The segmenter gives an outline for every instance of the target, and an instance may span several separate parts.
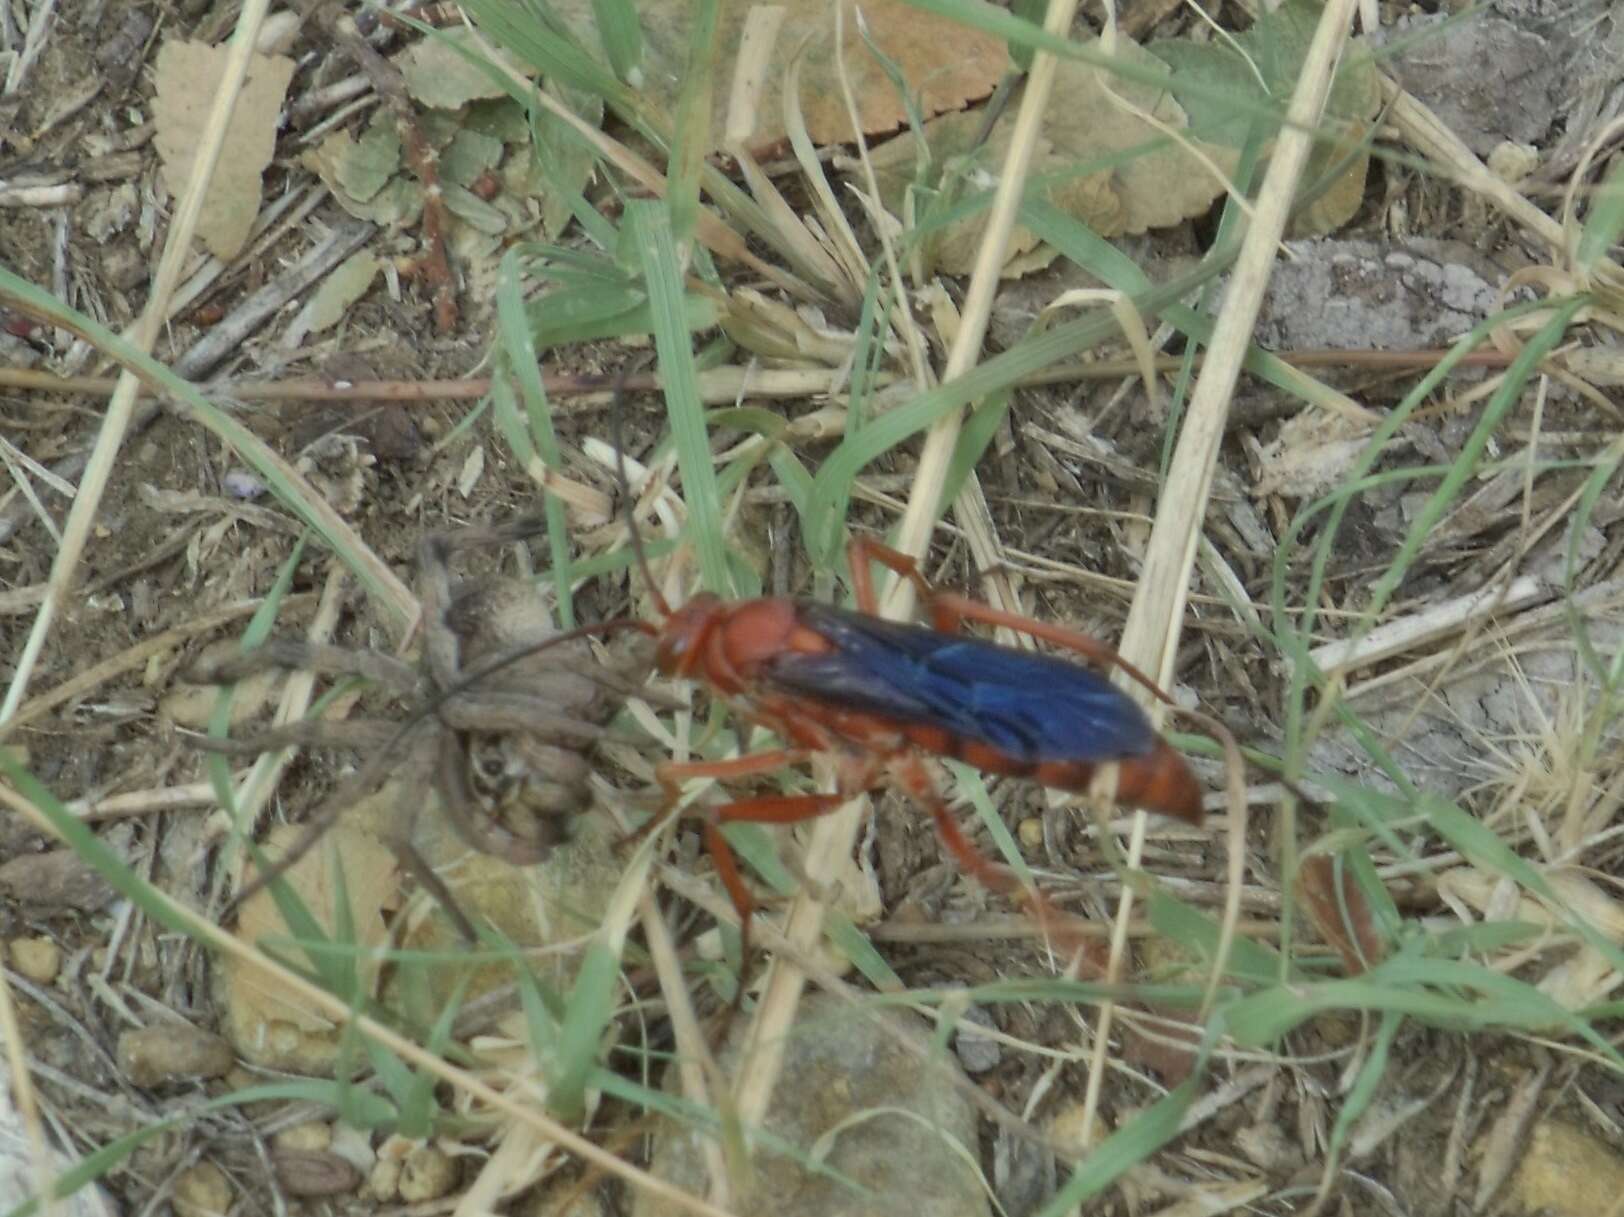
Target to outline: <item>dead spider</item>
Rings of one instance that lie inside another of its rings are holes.
[[[568,836],[571,821],[591,803],[589,750],[607,735],[605,725],[626,696],[637,691],[650,667],[651,648],[645,634],[634,632],[608,666],[596,660],[584,635],[557,635],[530,585],[515,579],[454,580],[449,565],[457,550],[521,540],[545,528],[545,522],[530,517],[509,525],[429,535],[418,547],[423,640],[421,669],[379,652],[277,639],[237,656],[194,665],[187,677],[199,683],[231,683],[271,668],[299,668],[327,676],[361,676],[410,699],[416,709],[404,720],[306,720],[244,739],[192,738],[202,750],[242,755],[296,745],[355,750],[367,760],[311,814],[308,830],[281,859],[236,895],[239,904],[303,857],[342,812],[396,776],[404,778],[404,789],[435,789],[450,825],[468,847],[522,866],[537,863]],[[475,930],[412,843],[418,804],[414,799],[387,843],[407,870],[439,900],[470,941]]]

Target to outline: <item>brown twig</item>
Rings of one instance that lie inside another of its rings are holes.
[[[438,400],[478,400],[490,392],[490,378],[420,381],[386,380],[332,382],[327,380],[219,381],[201,387],[210,395],[239,401],[351,403],[373,405],[383,401],[402,404]],[[1346,366],[1361,369],[1420,369],[1434,366],[1448,354],[1444,350],[1366,351],[1325,349],[1274,353],[1283,363],[1302,368]],[[69,395],[102,396],[112,393],[113,378],[81,376],[65,377],[34,370],[0,368],[0,388]],[[1119,378],[1138,374],[1141,364],[1135,360],[1102,360],[1081,364],[1056,365],[1019,380],[1021,386]],[[546,373],[542,376],[547,395],[567,397],[598,393],[607,395],[615,379],[610,374]],[[1507,367],[1511,357],[1496,351],[1476,351],[1461,359],[1458,367]],[[658,392],[660,382],[654,374],[628,376],[625,387],[631,391]],[[1175,372],[1183,365],[1184,356],[1156,356],[1157,371]],[[142,389],[142,396],[153,396],[152,389]]]
[[[438,154],[423,135],[401,71],[371,47],[359,33],[352,18],[320,0],[301,0],[300,8],[306,19],[320,25],[366,74],[379,97],[392,112],[408,165],[423,187],[422,237],[425,248],[419,266],[432,291],[435,323],[439,334],[449,334],[457,324],[458,308],[445,240],[450,223],[438,176]]]

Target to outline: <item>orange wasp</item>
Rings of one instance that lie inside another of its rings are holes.
[[[746,953],[754,901],[721,828],[733,822],[793,823],[824,814],[859,794],[890,785],[901,789],[929,810],[942,843],[964,870],[995,891],[1014,888],[1013,875],[984,857],[965,836],[947,807],[926,756],[954,758],[990,773],[1028,778],[1048,787],[1081,793],[1105,762],[1118,765],[1117,795],[1125,804],[1197,824],[1202,820],[1202,790],[1184,759],[1158,734],[1141,707],[1098,672],[1061,658],[1007,647],[960,632],[965,621],[1005,626],[1121,671],[1165,699],[1150,679],[1107,647],[1083,634],[1006,612],[932,587],[910,557],[873,539],[858,537],[848,547],[857,612],[782,596],[735,602],[704,592],[674,611],[649,579],[662,622],[645,628],[656,638],[656,667],[665,676],[700,681],[744,719],[775,732],[788,746],[726,760],[664,763],[655,772],[665,794],[664,810],[650,825],[662,824],[688,778],[735,779],[805,762],[816,752],[833,757],[837,776],[836,793],[749,797],[692,813],[703,819],[706,847],[740,917]],[[879,617],[870,570],[875,561],[913,582],[932,625],[895,623]],[[1036,892],[1028,894],[1045,920],[1048,906]]]

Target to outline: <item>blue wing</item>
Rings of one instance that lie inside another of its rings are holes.
[[[864,711],[905,723],[935,725],[1030,763],[1065,761],[1093,763],[1148,754],[1158,738],[1139,706],[1100,675],[1078,664],[977,639],[880,619],[810,602],[797,605],[803,623],[828,639],[835,649],[824,654],[787,654],[765,668],[765,679],[778,690],[838,707]]]

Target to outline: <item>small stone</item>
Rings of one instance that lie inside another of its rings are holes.
[[[399,1196],[402,1201],[410,1204],[439,1199],[449,1194],[457,1184],[459,1173],[456,1163],[447,1154],[433,1146],[425,1145],[413,1149],[403,1161],[399,1182]]]
[[[176,1179],[173,1191],[173,1205],[178,1217],[225,1217],[232,1205],[233,1193],[229,1181],[221,1169],[209,1162],[201,1162],[183,1171]]]
[[[516,1217],[611,1217],[610,1210],[600,1188],[581,1194],[574,1179],[555,1177],[558,1185],[552,1189],[537,1189],[513,1211]],[[576,1193],[568,1199],[564,1198],[564,1192]]]
[[[121,1069],[133,1084],[146,1088],[181,1082],[222,1077],[235,1065],[235,1057],[229,1045],[218,1036],[181,1024],[156,1026],[125,1032],[118,1039],[117,1058]]]
[[[303,24],[300,14],[290,11],[268,14],[261,25],[256,44],[256,51],[263,55],[277,55],[287,53],[296,41]]]
[[[1252,1163],[1268,1171],[1294,1169],[1301,1162],[1301,1154],[1284,1130],[1274,1123],[1263,1123],[1240,1129],[1234,1135],[1234,1143]]]
[[[1049,1123],[1048,1134],[1054,1145],[1080,1158],[1104,1139],[1108,1131],[1096,1114],[1091,1133],[1085,1140],[1084,1133],[1084,1104],[1074,1102],[1058,1111]]]
[[[262,497],[268,489],[264,482],[256,475],[244,469],[231,469],[221,479],[222,489],[231,497],[246,501],[251,501]]]
[[[121,242],[107,248],[101,259],[102,274],[111,285],[121,290],[130,290],[145,282],[149,276],[151,263],[138,246]]]
[[[1491,151],[1487,159],[1487,166],[1494,175],[1507,183],[1514,184],[1528,177],[1539,164],[1539,150],[1532,145],[1508,140],[1500,143]]]
[[[370,1173],[368,1180],[368,1191],[374,1199],[386,1202],[394,1200],[399,1197],[402,1166],[399,1161],[380,1157]]]
[[[58,849],[45,853],[16,857],[0,866],[0,896],[9,897],[20,905],[35,911],[52,910],[98,911],[115,898],[116,893],[96,869],[69,849]]]
[[[1534,1126],[1525,1156],[1512,1182],[1512,1191],[1516,1207],[1525,1212],[1542,1212],[1555,1217],[1590,1217],[1615,1210],[1619,1196],[1624,1193],[1624,1159],[1611,1145],[1572,1124],[1550,1118]]]
[[[731,1209],[741,1217],[887,1217],[986,1217],[988,1206],[974,1167],[963,1159],[965,1148],[973,1155],[977,1144],[976,1114],[954,1084],[959,1071],[953,1060],[932,1052],[932,1037],[919,1020],[891,1010],[854,1011],[838,1000],[817,995],[802,1002],[799,1022],[788,1032],[781,1074],[765,1119],[765,1129],[806,1156],[868,1189],[861,1197],[826,1174],[812,1171],[792,1155],[764,1154],[754,1159],[755,1187]],[[650,1172],[690,1192],[703,1192],[706,1169],[696,1130],[667,1126],[657,1133]],[[631,1205],[632,1217],[669,1217],[677,1211],[667,1200],[640,1190]],[[721,1059],[723,1070],[736,1069],[743,1027],[738,1027]]]
[[[279,1152],[325,1152],[332,1145],[333,1133],[331,1125],[320,1121],[310,1121],[283,1130],[275,1135],[272,1140],[273,1149]]]
[[[987,1072],[999,1064],[1002,1057],[1002,1045],[993,1039],[979,1034],[973,1029],[978,1026],[996,1030],[996,1026],[990,1015],[982,1008],[971,1005],[962,1015],[954,1037],[954,1049],[963,1068],[971,1075]]]
[[[10,945],[10,955],[13,966],[26,978],[39,984],[47,985],[53,982],[61,968],[61,950],[53,940],[43,937],[15,939]]]
[[[273,1052],[291,1054],[303,1044],[303,1034],[295,1024],[284,1020],[274,1020],[266,1026],[268,1044]]]
[[[362,1174],[354,1164],[340,1155],[329,1151],[277,1150],[271,1156],[279,1183],[289,1196],[316,1197],[343,1195],[354,1191],[361,1182]]]

